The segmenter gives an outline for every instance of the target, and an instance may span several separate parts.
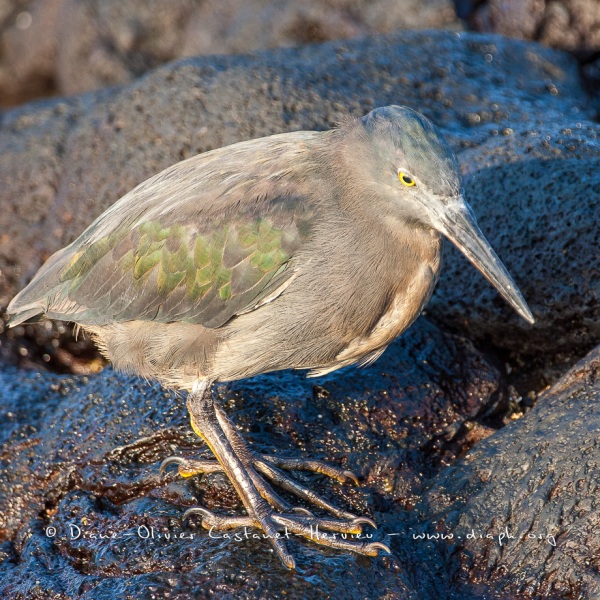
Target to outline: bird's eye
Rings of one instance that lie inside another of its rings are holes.
[[[416,183],[414,179],[403,171],[399,171],[398,174],[399,179],[402,184],[408,187],[416,186],[415,185]]]

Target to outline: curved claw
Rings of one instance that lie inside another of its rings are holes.
[[[366,554],[370,556],[378,556],[378,550],[382,550],[391,555],[391,551],[387,545],[381,542],[372,542],[365,547]]]
[[[159,473],[162,477],[168,467],[174,464],[181,465],[187,462],[183,458],[175,456],[170,456],[172,457],[168,457],[161,462],[159,469]]]
[[[358,517],[352,520],[353,525],[354,524],[367,524],[374,528],[374,529],[378,529],[374,521],[369,518],[365,517]]]
[[[186,520],[190,515],[195,514],[199,514],[208,519],[213,519],[217,516],[210,511],[204,508],[200,507],[194,507],[187,510],[182,516],[182,520]]]
[[[349,479],[353,481],[355,485],[359,486],[359,481],[356,475],[352,472],[348,470],[343,471],[343,473],[346,478]]]

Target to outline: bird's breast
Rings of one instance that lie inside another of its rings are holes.
[[[420,314],[430,298],[438,278],[441,258],[441,240],[435,232],[424,232],[422,236],[424,244],[414,252],[417,244],[413,243],[410,260],[406,255],[398,259],[398,278],[388,289],[389,299],[374,326],[367,332],[353,339],[350,343],[335,359],[341,363],[348,364],[359,361],[370,362],[369,356],[377,357],[392,341],[409,327]]]

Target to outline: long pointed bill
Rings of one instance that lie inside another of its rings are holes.
[[[470,208],[462,200],[452,208],[447,207],[441,219],[442,231],[490,282],[500,293],[507,302],[515,309],[518,314],[530,323],[534,324],[534,318],[525,300],[507,270],[486,239],[480,229]]]

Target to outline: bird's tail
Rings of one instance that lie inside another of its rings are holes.
[[[13,327],[26,322],[32,323],[44,319],[44,313],[41,307],[34,307],[11,315],[9,312],[10,317],[8,323],[7,322],[8,327]]]
[[[27,322],[33,322],[43,319],[49,307],[53,302],[58,290],[56,273],[63,267],[65,248],[52,255],[27,286],[12,299],[7,308],[7,312],[9,316],[8,327],[12,327]]]

